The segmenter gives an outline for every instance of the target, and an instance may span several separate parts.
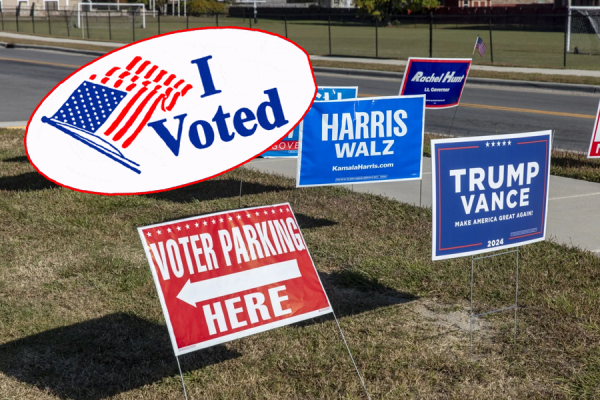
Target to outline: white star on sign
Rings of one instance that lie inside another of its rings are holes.
[[[186,224],[186,229],[189,229],[189,224]]]
[[[286,208],[286,211],[289,212],[290,212],[289,208]]]
[[[228,218],[229,221],[232,221],[233,218],[230,216]]]
[[[281,209],[279,209],[279,212],[282,213],[284,211]]]
[[[177,227],[177,230],[180,231],[181,231],[181,229],[178,225]]]
[[[486,147],[489,147],[489,142],[486,142]]]
[[[248,212],[246,215],[247,218],[250,218],[251,216]]]
[[[157,233],[159,235],[161,235],[162,234],[160,230],[158,230]]]
[[[200,226],[199,225],[196,221],[195,226],[196,227]]]
[[[268,212],[266,211],[264,211],[264,215],[268,215]]]
[[[151,237],[152,235],[149,231],[147,234],[147,237]]]
[[[506,146],[506,141],[503,141],[503,146]]]
[[[216,224],[216,220],[214,218],[211,222],[214,224]]]
[[[501,146],[499,145],[501,144],[499,140],[497,143],[498,146]]]
[[[492,147],[496,146],[495,145],[495,142],[492,142]]]
[[[511,141],[509,139],[508,143],[509,147],[511,145]]]
[[[241,215],[238,214],[237,217],[237,219],[241,219],[242,218]]]
[[[168,227],[167,232],[171,233],[173,231],[169,228]]]
[[[209,224],[205,221],[203,221],[203,226],[207,226]]]
[[[221,218],[218,220],[222,223],[224,220]]]
[[[275,210],[271,210],[273,214],[275,214]]]
[[[258,212],[256,212],[255,215],[258,216],[261,214]]]

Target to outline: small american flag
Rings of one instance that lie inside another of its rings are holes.
[[[476,48],[482,58],[487,48],[486,47],[482,39],[478,36],[476,40],[474,51]]]
[[[43,117],[42,121],[47,123],[136,172],[140,173],[139,164],[125,157],[118,148],[126,149],[132,144],[156,110],[170,111],[174,108],[178,100],[194,87],[165,70],[138,56],[133,58],[125,68],[115,66],[99,76],[94,74],[79,85],[54,115],[50,118]],[[112,114],[117,115],[109,125]]]
[[[118,112],[117,116],[103,134],[119,144],[124,149],[130,146],[156,110],[171,111],[179,99],[185,95],[193,86],[189,84],[148,61],[144,61],[141,57],[136,57],[124,68],[114,67],[107,71],[102,78],[95,74],[81,84],[50,120],[58,123],[72,127],[90,134],[96,134],[116,110],[122,102],[126,105]],[[133,94],[130,99],[126,99],[129,93]]]

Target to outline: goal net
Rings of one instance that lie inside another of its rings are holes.
[[[77,4],[77,27],[80,28],[85,23],[84,18],[86,14],[92,15],[96,18],[104,17],[108,17],[110,12],[113,17],[119,16],[129,18],[133,18],[142,28],[146,28],[145,9],[145,5],[142,3],[96,3],[86,2]]]
[[[567,43],[567,51],[576,54],[587,54],[600,55],[600,7],[569,7]]]

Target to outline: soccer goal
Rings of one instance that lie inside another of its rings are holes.
[[[577,6],[573,6],[569,8],[568,16],[567,39],[566,47],[567,52],[577,54],[587,54],[600,55],[600,6],[591,7]]]
[[[137,15],[141,14],[142,18],[142,28],[146,28],[145,9],[145,5],[141,3],[77,3],[77,28],[81,28],[82,24],[82,14],[86,12],[93,12],[97,14],[99,13],[112,11],[121,12],[126,11],[128,14],[130,11],[134,18]]]

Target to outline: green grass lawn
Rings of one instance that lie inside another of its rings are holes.
[[[492,47],[494,55],[494,65],[507,65],[552,68],[563,68],[564,33],[513,29],[495,29],[490,43],[489,27],[472,25],[435,24],[433,31],[433,57],[458,57],[473,58],[475,64],[490,64]],[[403,59],[429,56],[429,24],[405,24],[377,28],[377,37],[375,27],[351,23],[331,22],[331,54],[343,56],[376,57]],[[146,29],[141,28],[141,16],[134,21],[126,17],[111,17],[110,28],[107,17],[83,16],[83,29],[72,27],[67,31],[66,19],[62,17],[52,17],[49,26],[47,18],[35,18],[35,33],[39,34],[127,42],[147,38],[158,34],[182,29],[215,26],[217,22],[216,16],[190,17],[163,16],[159,26],[157,17],[146,14]],[[294,21],[287,22],[287,36],[304,48],[309,54],[320,55],[330,54],[329,41],[329,29],[327,21]],[[567,54],[567,68],[582,69],[600,69],[600,55]],[[285,24],[283,20],[260,19],[253,27],[285,36]],[[218,26],[250,26],[251,20],[219,16]],[[473,47],[478,33],[489,48],[484,57],[473,55]],[[34,25],[30,17],[19,17],[19,32],[34,33]],[[15,18],[5,17],[4,31],[17,31]],[[580,43],[579,35],[573,35],[572,43]]]
[[[589,252],[545,242],[523,247],[520,252],[520,282],[517,342],[512,341],[513,313],[491,315],[477,324],[474,338],[475,362],[469,361],[468,312],[470,259],[463,258],[433,263],[430,254],[430,210],[424,209],[420,223],[418,208],[382,198],[332,187],[295,189],[293,180],[240,168],[210,181],[169,192],[143,196],[101,196],[78,193],[54,185],[35,172],[24,154],[22,130],[0,130],[0,377],[0,399],[182,399],[182,389],[158,298],[136,227],[238,207],[239,181],[244,177],[242,207],[291,201],[306,241],[349,344],[373,398],[463,399],[468,398],[597,398],[600,394],[600,259]],[[190,399],[262,399],[365,398],[334,322],[330,317],[307,321],[210,348],[180,357]],[[514,254],[476,263],[475,285],[476,312],[506,306],[514,301]]]

